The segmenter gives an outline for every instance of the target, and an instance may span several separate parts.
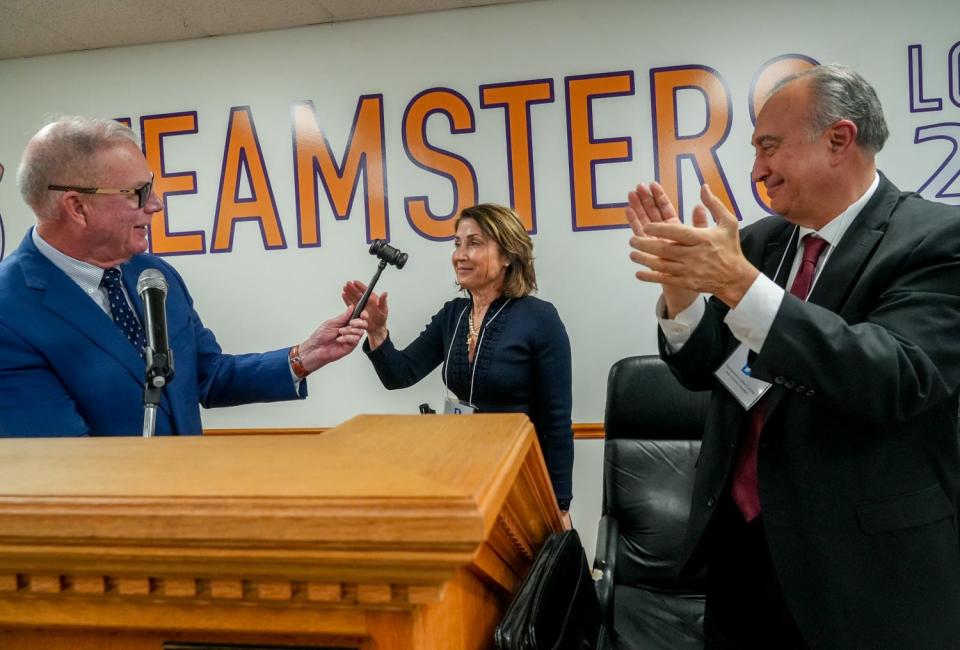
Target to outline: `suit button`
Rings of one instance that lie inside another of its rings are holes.
[[[796,388],[796,392],[801,394],[805,393],[807,389],[804,385],[800,384],[798,384]]]
[[[814,389],[810,389],[806,391],[806,396],[811,397],[814,395],[815,395],[816,391]]]
[[[792,389],[796,386],[796,382],[792,380],[788,380],[783,383],[784,387],[788,389]]]
[[[782,376],[776,376],[774,379],[774,383],[777,384],[784,384],[785,380],[786,379]]]
[[[715,505],[716,501],[714,497],[709,497],[706,503],[708,508],[713,508]]]

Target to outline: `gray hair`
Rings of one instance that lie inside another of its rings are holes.
[[[863,149],[874,154],[880,151],[886,142],[889,133],[879,99],[873,87],[857,72],[842,64],[832,63],[813,67],[786,77],[777,82],[767,96],[772,96],[789,83],[802,79],[808,79],[815,101],[812,109],[811,126],[814,135],[821,133],[829,126],[839,120],[846,119],[852,121],[857,127],[856,143]]]
[[[93,158],[99,152],[126,141],[137,143],[136,135],[129,127],[115,120],[74,116],[63,116],[49,123],[38,131],[27,144],[17,172],[17,184],[22,197],[40,219],[53,218],[56,195],[48,191],[48,184],[88,186],[96,183],[97,167]]]

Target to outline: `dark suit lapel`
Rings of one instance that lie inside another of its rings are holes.
[[[882,237],[899,195],[899,190],[881,174],[879,185],[874,195],[849,227],[836,248],[829,256],[807,300],[836,313],[840,312],[852,288],[859,279],[866,264]]]
[[[796,237],[797,229],[784,221],[784,226],[764,245],[761,259],[757,265],[762,274],[771,279],[782,287],[785,283],[791,267],[788,262],[796,252],[798,238]],[[748,363],[752,363],[757,354],[751,351],[748,355]]]
[[[798,229],[784,222],[786,227],[781,228],[778,234],[766,244],[760,268],[761,272],[782,287],[785,286],[786,280],[789,274],[792,260],[798,245]]]
[[[827,260],[807,301],[839,314],[850,291],[859,278],[866,263],[884,234],[886,225],[895,206],[900,191],[881,174],[880,183],[874,195],[846,231],[836,249]],[[768,420],[779,402],[788,391],[781,386],[774,385],[768,392],[764,422]]]

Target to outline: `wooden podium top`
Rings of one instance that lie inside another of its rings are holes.
[[[73,438],[59,439],[0,439],[0,495],[93,498],[178,497],[196,498],[231,497],[338,499],[345,498],[404,499],[466,497],[481,498],[500,473],[500,469],[529,447],[529,420],[524,415],[432,416],[394,416],[360,415],[319,435],[291,435]]]
[[[560,528],[559,516],[532,425],[524,414],[461,416],[358,416],[320,435],[286,435],[0,440],[0,594],[33,589],[30,576],[59,575],[59,582],[36,580],[49,589],[118,584],[162,599],[171,584],[179,596],[216,600],[216,585],[232,584],[244,599],[262,583],[293,598],[298,589],[326,598],[353,593],[379,594],[395,605],[398,584],[410,603],[439,600],[445,581],[464,566],[505,595],[514,590],[547,533]]]

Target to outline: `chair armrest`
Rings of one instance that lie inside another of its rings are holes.
[[[599,522],[595,558],[592,573],[600,605],[603,624],[611,634],[613,630],[614,606],[614,585],[617,551],[619,536],[617,519],[609,515],[604,515]]]

